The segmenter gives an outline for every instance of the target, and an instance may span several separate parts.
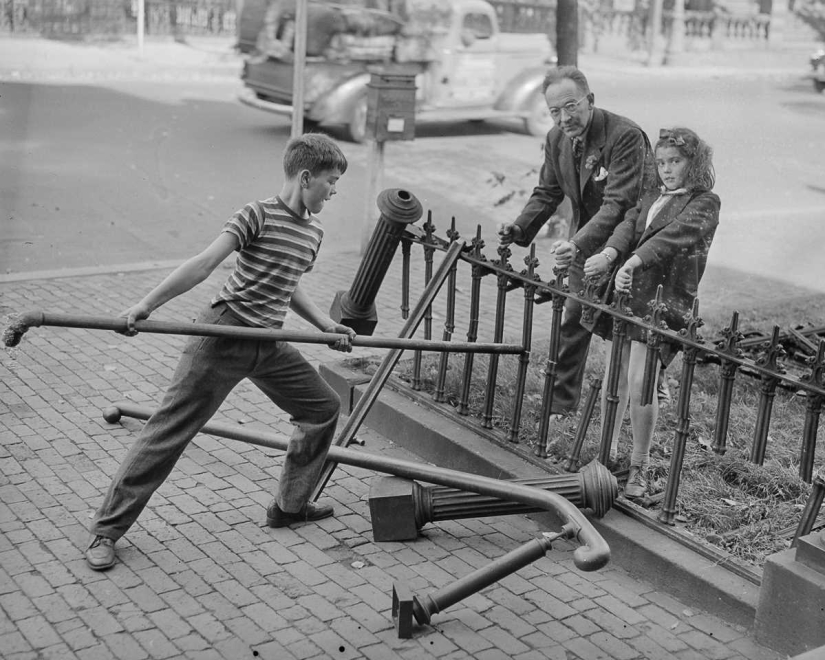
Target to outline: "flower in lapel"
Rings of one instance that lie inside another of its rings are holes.
[[[592,170],[595,166],[598,161],[599,156],[595,154],[590,154],[587,158],[585,162],[585,169]]]
[[[598,182],[599,181],[605,180],[608,176],[608,172],[604,167],[600,167],[599,171],[598,172],[594,177],[594,181]]]

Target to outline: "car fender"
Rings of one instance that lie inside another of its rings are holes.
[[[547,72],[547,67],[532,67],[522,71],[509,81],[498,97],[494,106],[496,110],[511,112],[524,112],[528,110],[531,98],[536,92],[541,93],[542,84]]]
[[[366,72],[349,78],[318,99],[307,112],[307,118],[319,123],[332,124],[341,124],[349,121],[353,107],[359,98],[365,93],[372,74]]]

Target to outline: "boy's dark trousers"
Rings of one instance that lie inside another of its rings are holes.
[[[335,433],[340,407],[337,395],[295,347],[287,343],[211,337],[192,337],[187,343],[171,384],[159,408],[147,422],[121,464],[91,527],[91,534],[118,540],[135,521],[155,491],[164,481],[191,440],[216,412],[233,388],[244,378],[248,378],[266,394],[279,408],[291,415],[291,421],[295,426],[282,467],[276,503],[285,512],[297,512],[307,502],[319,477]],[[223,302],[202,312],[197,322],[239,326],[246,325],[233,315]]]

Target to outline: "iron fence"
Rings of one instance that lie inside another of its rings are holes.
[[[668,476],[658,520],[667,525],[674,524],[680,477],[691,426],[690,402],[697,362],[715,363],[719,373],[716,414],[711,449],[718,456],[726,453],[734,383],[741,372],[761,380],[749,457],[751,463],[762,466],[767,452],[774,397],[778,386],[786,387],[805,397],[805,420],[799,447],[799,478],[810,484],[814,478],[814,460],[818,430],[825,394],[825,340],[817,337],[816,352],[800,375],[788,374],[781,362],[784,352],[778,326],[757,352],[744,352],[738,312],[733,313],[719,340],[708,344],[699,333],[698,300],[685,318],[686,328],[675,333],[662,320],[665,302],[659,299],[651,301],[651,314],[643,318],[632,315],[626,307],[627,297],[619,294],[611,304],[600,303],[593,281],[577,292],[568,291],[566,270],[554,268],[552,280],[541,279],[533,245],[524,261],[525,268],[518,271],[510,264],[511,250],[499,246],[494,260],[485,256],[480,226],[475,237],[466,243],[447,274],[442,274],[446,300],[442,341],[450,341],[456,333],[456,294],[458,268],[469,269],[470,283],[466,341],[478,342],[481,308],[495,310],[484,319],[495,343],[502,343],[509,296],[522,294],[521,349],[515,382],[510,389],[514,398],[506,440],[518,444],[528,366],[533,356],[533,320],[536,304],[551,303],[550,341],[544,364],[544,379],[537,439],[533,451],[538,457],[547,457],[549,425],[560,340],[558,334],[565,300],[572,297],[583,305],[585,315],[599,312],[612,318],[614,337],[622,338],[631,324],[647,330],[647,358],[642,401],[650,402],[654,394],[662,339],[680,344],[683,356]],[[623,420],[616,419],[619,368],[610,368],[613,377],[606,382],[594,381],[580,416],[575,440],[563,466],[569,471],[578,470],[580,451],[601,388],[605,387],[606,399],[598,455],[600,462],[608,465],[613,426]],[[425,262],[425,280],[430,281],[435,253],[448,251],[459,238],[453,223],[445,238],[437,237],[430,215],[423,227],[409,226],[402,237],[402,315],[405,319],[409,308],[411,247],[420,246]],[[489,430],[497,387],[497,372],[500,355],[489,355],[480,425]],[[475,354],[465,354],[463,360],[461,383],[454,408],[459,415],[468,415]],[[444,351],[440,356],[432,392],[435,403],[444,403],[448,362],[456,356]],[[422,390],[421,353],[416,351],[411,368],[410,388]],[[482,305],[482,279],[495,280],[495,305]],[[431,305],[425,310],[424,339],[431,339],[434,331]],[[618,366],[624,342],[612,341],[611,364]]]

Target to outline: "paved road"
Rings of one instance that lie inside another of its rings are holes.
[[[11,129],[2,136],[3,159],[0,163],[0,210],[4,223],[0,260],[6,272],[181,258],[204,244],[228,215],[251,196],[269,196],[279,186],[279,155],[290,130],[286,120],[241,106],[235,100],[238,82],[225,79],[169,83],[111,80],[89,84],[2,83],[5,122]],[[639,75],[638,70],[595,72],[590,76],[598,104],[635,118],[651,136],[661,127],[678,123],[693,126],[716,147],[717,189],[723,200],[721,223],[711,255],[712,264],[823,290],[825,269],[818,253],[824,238],[821,219],[825,210],[825,190],[819,176],[825,169],[825,96],[814,94],[801,66],[798,75],[755,76]],[[384,185],[409,187],[433,213],[442,230],[455,215],[462,235],[474,235],[477,223],[491,243],[496,221],[514,217],[534,183],[541,156],[541,141],[499,124],[438,124],[419,127],[416,141],[386,145]],[[360,229],[367,211],[365,172],[369,151],[367,146],[345,145],[354,166],[342,183],[337,205],[347,214],[329,215],[327,244],[340,253],[358,249]],[[509,203],[496,204],[511,192]]]

